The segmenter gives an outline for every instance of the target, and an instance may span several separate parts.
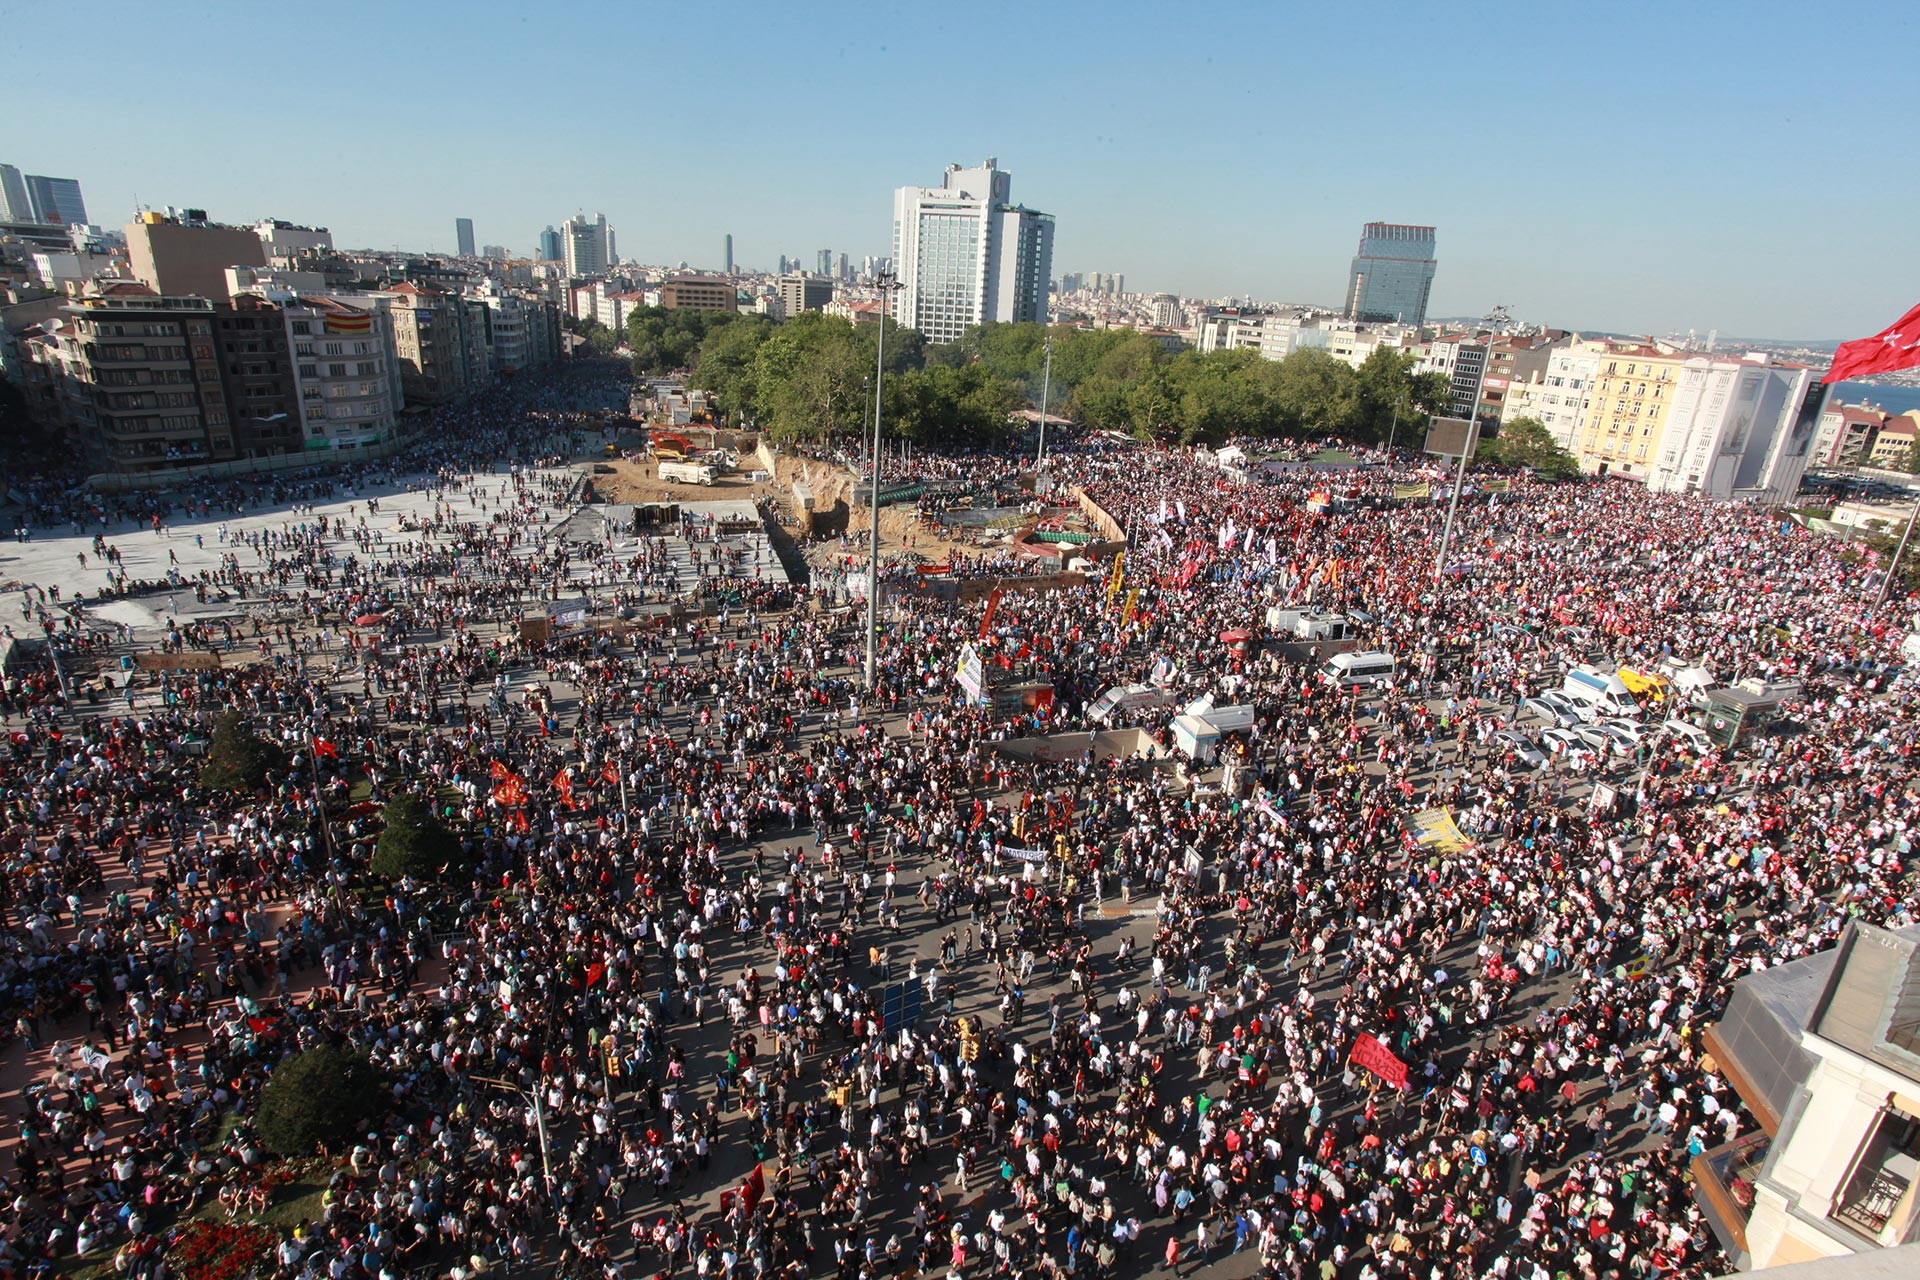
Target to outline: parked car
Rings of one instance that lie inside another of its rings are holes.
[[[1496,748],[1509,752],[1529,768],[1538,770],[1546,766],[1548,757],[1531,741],[1515,729],[1503,729],[1492,735]]]
[[[1545,730],[1540,737],[1540,743],[1543,748],[1555,754],[1563,753],[1576,749],[1584,748],[1587,744],[1582,741],[1577,731],[1571,728],[1559,727]]]
[[[1550,692],[1523,699],[1521,710],[1536,716],[1559,728],[1569,728],[1579,722],[1579,717],[1565,699],[1556,693]]]

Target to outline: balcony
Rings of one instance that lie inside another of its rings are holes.
[[[1748,1254],[1746,1227],[1755,1202],[1755,1189],[1769,1153],[1772,1139],[1762,1131],[1694,1156],[1690,1166],[1694,1182],[1694,1196],[1724,1250],[1734,1259],[1745,1260]]]

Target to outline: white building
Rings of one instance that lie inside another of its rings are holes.
[[[895,296],[892,313],[897,322],[920,331],[929,342],[942,343],[957,340],[966,328],[984,321],[1046,323],[1054,228],[1053,217],[1010,203],[1010,178],[990,157],[983,166],[967,169],[950,164],[939,188],[903,187],[895,191],[893,255],[902,287]]]
[[[1522,417],[1534,417],[1548,429],[1556,444],[1570,451],[1574,449],[1585,411],[1590,407],[1592,387],[1606,344],[1601,342],[1575,341],[1551,353],[1540,381],[1514,384],[1503,405],[1503,423]]]
[[[256,224],[253,229],[260,239],[269,262],[290,259],[300,254],[333,249],[333,243],[330,231],[326,228],[310,228],[275,219],[266,219]]]
[[[1807,466],[1827,390],[1815,380],[1814,369],[1776,362],[1765,353],[1752,353],[1739,360],[1701,356],[1684,361],[1676,381],[1674,397],[1646,482],[1653,491],[1701,493],[1721,500],[1737,497],[1771,503],[1792,499]]]
[[[531,329],[535,307],[525,299],[503,291],[496,282],[489,280],[473,293],[485,305],[485,319],[491,372],[495,375],[517,373],[533,363],[534,350]]]
[[[1850,925],[1834,949],[1747,976],[1737,984],[1722,1019],[1704,1035],[1704,1045],[1759,1127],[1692,1160],[1696,1198],[1728,1254],[1745,1270],[1891,1248],[1920,1241],[1920,946],[1920,930],[1891,931],[1858,923]]]
[[[583,215],[577,215],[563,223],[560,232],[561,247],[567,274],[574,278],[606,276],[613,262],[613,234],[602,212],[589,222]]]

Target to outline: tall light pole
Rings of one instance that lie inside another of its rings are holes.
[[[1050,388],[1051,346],[1051,337],[1049,333],[1044,340],[1043,390],[1040,406],[1039,442],[1036,463],[1036,486],[1039,472],[1045,460],[1045,440],[1047,420],[1047,412]]]
[[[1877,613],[1886,600],[1891,588],[1901,560],[1914,531],[1916,517],[1920,517],[1920,495],[1915,495],[1915,504],[1892,558],[1883,576],[1869,613]]]
[[[469,1075],[468,1079],[474,1083],[486,1084],[505,1089],[519,1095],[523,1101],[530,1101],[535,1118],[537,1139],[539,1144],[545,1188],[550,1204],[553,1196],[553,1181],[550,1164],[548,1136],[538,1082],[529,1090],[514,1082],[498,1078]]]
[[[869,573],[865,653],[865,688],[870,694],[877,688],[878,672],[877,640],[880,556],[880,467],[884,366],[884,335],[890,309],[890,295],[900,286],[891,270],[881,272],[877,279],[882,304],[877,339],[874,428],[871,456]]]

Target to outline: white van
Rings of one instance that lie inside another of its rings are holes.
[[[1361,686],[1386,687],[1392,683],[1397,673],[1397,660],[1390,654],[1382,652],[1356,652],[1337,655],[1321,666],[1321,676],[1325,682],[1337,688],[1353,688]]]
[[[1704,754],[1713,749],[1715,745],[1712,738],[1702,729],[1691,723],[1678,718],[1669,718],[1655,729],[1655,738],[1670,736],[1682,739],[1690,750],[1697,754]]]
[[[1109,688],[1087,707],[1086,716],[1092,723],[1105,724],[1117,716],[1145,709],[1158,709],[1171,701],[1171,697],[1162,689],[1150,684],[1130,684]]]
[[[1565,675],[1562,692],[1578,709],[1582,718],[1590,723],[1605,717],[1639,719],[1642,713],[1639,705],[1626,686],[1617,675],[1586,665],[1572,667]]]

